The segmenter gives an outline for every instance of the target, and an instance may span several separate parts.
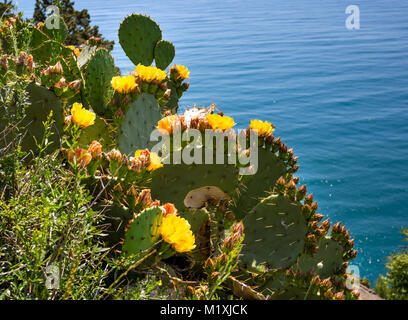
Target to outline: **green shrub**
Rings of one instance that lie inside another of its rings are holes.
[[[389,271],[386,276],[380,275],[375,285],[375,290],[379,295],[385,299],[398,300],[408,300],[408,249],[405,248],[399,252],[393,254],[389,257],[386,266]],[[408,230],[403,228],[402,232],[408,237]]]

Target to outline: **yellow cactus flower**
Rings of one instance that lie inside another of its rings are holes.
[[[235,122],[234,122],[233,118],[227,116],[223,116],[216,114],[207,114],[206,117],[208,121],[208,122],[213,130],[219,129],[223,130],[227,130],[235,126]]]
[[[264,122],[260,120],[251,120],[250,124],[249,129],[256,130],[257,130],[258,136],[263,137],[264,137],[270,134],[274,131],[274,128],[272,124],[267,121]]]
[[[96,117],[95,113],[94,113],[83,108],[82,104],[76,103],[74,103],[71,109],[72,121],[77,125],[82,128],[85,128],[89,126],[94,124]]]
[[[130,75],[131,76],[117,76],[112,78],[111,83],[114,90],[121,94],[126,94],[131,93],[135,90],[137,85],[136,82],[135,77]]]
[[[174,127],[178,122],[181,127],[183,118],[179,115],[170,115],[160,120],[158,123],[157,129],[163,134],[166,135],[170,135],[173,133]]]
[[[141,155],[145,155],[146,153],[150,156],[150,160],[149,164],[147,168],[148,171],[153,171],[163,167],[163,164],[161,163],[161,159],[158,155],[158,154],[153,152],[149,152],[146,148],[146,150],[140,150],[140,149],[135,152],[135,158],[138,159]]]
[[[176,69],[178,73],[180,78],[183,80],[188,79],[189,77],[190,72],[189,72],[188,68],[182,65],[176,65]]]
[[[166,77],[166,72],[158,68],[151,66],[146,66],[142,65],[139,63],[136,67],[136,72],[141,79],[146,82],[151,82],[155,81],[162,82]]]
[[[158,169],[164,166],[163,165],[161,162],[161,159],[156,153],[152,152],[150,154],[150,163],[148,168],[146,169],[149,171],[153,171]]]
[[[191,226],[187,220],[176,215],[167,215],[163,217],[162,222],[158,230],[164,241],[168,243],[172,246],[174,250],[181,253],[184,252],[189,252],[195,248],[195,238],[191,230],[190,231]]]

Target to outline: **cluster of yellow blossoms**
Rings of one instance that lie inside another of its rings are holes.
[[[117,76],[112,78],[111,83],[114,90],[121,94],[128,94],[134,92],[137,86],[135,77],[131,75],[127,76]]]
[[[264,137],[270,135],[274,130],[274,128],[272,124],[267,121],[264,122],[260,120],[251,120],[250,124],[249,129],[256,130],[259,137]]]
[[[175,251],[180,253],[192,251],[196,247],[195,242],[195,238],[191,230],[191,226],[187,220],[178,216],[177,215],[177,211],[173,204],[166,204],[161,207],[163,212],[164,216],[160,225],[158,231],[165,242],[169,243]]]
[[[139,78],[143,81],[148,82],[150,83],[154,81],[161,82],[166,78],[166,72],[158,68],[151,66],[146,66],[139,64],[138,63],[135,70]]]
[[[164,118],[159,121],[156,127],[163,134],[172,134],[177,124],[183,130],[187,128],[194,128],[198,129],[202,131],[202,129],[223,130],[223,131],[231,129],[235,124],[234,119],[230,117],[217,114],[207,114],[204,116],[198,116],[191,119],[188,123],[186,114],[184,115],[171,115]],[[263,121],[255,119],[250,122],[248,129],[255,130],[259,137],[266,137],[272,134],[274,130],[274,126],[268,121]]]
[[[83,108],[83,105],[78,103],[74,103],[71,109],[71,111],[72,121],[81,128],[85,128],[89,126],[94,124],[96,117],[95,113],[94,113]]]
[[[160,120],[157,125],[156,128],[161,131],[162,134],[172,134],[176,126],[179,125],[182,130],[187,128],[206,129],[211,129],[216,130],[218,129],[223,130],[227,130],[231,128],[235,125],[233,118],[216,114],[207,114],[205,117],[193,119],[188,124],[186,120],[185,122],[185,117],[180,115],[174,115],[168,116]]]

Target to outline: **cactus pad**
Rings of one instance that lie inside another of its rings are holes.
[[[173,60],[175,56],[175,50],[174,46],[170,41],[164,40],[160,40],[156,45],[155,49],[154,50],[155,61],[156,67],[160,68],[160,69],[164,70],[170,65]]]
[[[251,212],[247,214],[243,220],[245,228],[245,233],[244,246],[242,252],[241,265],[250,270],[263,272],[273,269],[285,268],[295,263],[298,257],[303,250],[307,229],[307,224],[301,212],[301,203],[290,200],[287,196],[279,196],[273,195],[255,206]]]
[[[332,239],[328,238],[324,238],[319,241],[318,247],[318,251],[312,256],[304,253],[299,258],[297,266],[300,271],[304,273],[312,270],[323,279],[332,275],[339,271],[342,266],[343,262],[343,258],[344,250],[342,246],[336,241]],[[320,270],[316,265],[321,262],[323,266]]]
[[[207,186],[214,186],[220,189],[227,194],[231,195],[235,190],[238,183],[238,177],[237,170],[233,165],[221,164],[202,164],[198,165],[194,164],[190,165],[182,164],[167,164],[154,172],[151,183],[152,197],[160,200],[163,202],[173,202],[177,208],[184,211],[185,205],[185,198],[190,191]]]
[[[160,226],[161,221],[163,213],[159,207],[151,207],[143,211],[132,220],[128,226],[125,235],[125,240],[123,246],[123,252],[126,254],[137,254],[142,252],[147,251],[155,245],[159,239],[158,227]]]
[[[113,90],[111,83],[112,78],[115,74],[115,67],[113,59],[109,52],[106,49],[100,48],[95,53],[90,59],[85,71],[86,87],[86,96],[92,108],[97,114],[102,115],[105,113],[108,104],[113,94]]]
[[[129,155],[134,153],[138,149],[142,149],[149,148],[150,144],[150,135],[161,118],[161,114],[160,107],[153,95],[146,93],[142,93],[130,106],[128,112],[127,112],[120,130],[118,141],[120,151]]]
[[[133,216],[132,212],[127,208],[115,202],[111,206],[107,207],[104,213],[107,221],[110,225],[108,231],[107,229],[108,235],[108,240],[110,245],[117,245],[122,239],[123,241],[125,227],[129,221]]]
[[[162,37],[162,33],[158,25],[148,16],[137,14],[133,14],[128,16],[127,16],[121,24],[119,30],[119,41],[124,51],[131,61],[136,65],[140,63],[147,66],[153,62],[154,58],[154,50],[157,43]]]
[[[242,177],[245,187],[240,193],[239,197],[236,201],[233,210],[238,219],[242,219],[246,214],[252,208],[258,203],[261,198],[265,198],[267,196],[267,192],[273,188],[278,178],[285,175],[287,171],[285,163],[275,154],[271,150],[260,147],[258,150],[258,170],[256,174],[252,176],[246,176]]]
[[[83,148],[88,148],[91,143],[95,140],[101,143],[104,151],[111,150],[114,146],[113,132],[111,131],[108,124],[102,118],[96,117],[94,124],[86,128],[81,130],[79,142],[79,146]]]

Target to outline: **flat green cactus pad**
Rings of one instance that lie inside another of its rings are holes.
[[[133,14],[128,16],[127,16],[121,24],[119,30],[119,41],[124,51],[131,61],[136,65],[140,63],[147,66],[151,65],[154,59],[154,50],[157,43],[162,37],[162,33],[158,25],[150,17],[139,14]]]
[[[312,292],[308,292],[308,283],[302,283],[305,281],[303,279],[299,279],[297,284],[290,282],[285,276],[284,272],[280,272],[273,277],[266,281],[259,290],[263,294],[271,300],[304,300],[306,296],[308,300],[320,300],[323,298]]]
[[[33,28],[30,41],[30,47],[32,48],[36,48],[38,47],[46,41],[49,40],[48,36],[43,32],[36,28]]]
[[[68,29],[62,17],[58,16],[55,20],[58,19],[58,21],[54,21],[53,25],[52,23],[50,30],[47,26],[48,24],[47,21],[44,25],[43,32],[51,39],[58,42],[63,43],[64,43],[68,34]]]
[[[32,55],[33,55],[35,61],[38,62],[45,64],[55,57],[59,56],[68,57],[68,56],[73,54],[71,49],[64,46],[60,43],[56,41],[52,40],[48,40],[44,42],[39,46],[31,50]]]
[[[114,91],[111,85],[112,78],[115,74],[115,67],[113,59],[110,52],[103,48],[99,48],[90,59],[85,72],[85,78],[86,96],[93,110],[100,115],[104,115],[105,111]]]
[[[245,186],[239,195],[232,210],[238,219],[242,219],[259,201],[261,198],[265,198],[267,196],[267,192],[272,190],[276,181],[282,176],[284,177],[287,171],[285,163],[275,154],[268,149],[262,147],[258,149],[258,170],[256,174],[252,176],[246,176],[242,177]]]
[[[119,133],[118,142],[119,148],[121,152],[133,156],[134,152],[139,149],[149,148],[155,143],[150,143],[150,136],[161,117],[161,110],[154,96],[148,93],[143,93],[130,105],[125,117]]]
[[[164,70],[170,65],[173,60],[175,56],[175,48],[173,44],[169,41],[165,40],[160,40],[156,45],[154,52],[156,67],[160,68],[160,69]]]
[[[341,269],[343,262],[344,249],[337,241],[328,238],[324,238],[319,241],[318,247],[318,251],[312,256],[304,253],[300,256],[297,264],[297,268],[302,272],[305,273],[313,269],[317,275],[319,275],[321,279],[331,276]],[[323,264],[322,268],[318,268],[316,264],[321,263]]]
[[[86,128],[81,130],[80,138],[79,142],[79,146],[83,148],[88,148],[94,139],[95,140],[101,143],[104,152],[107,152],[113,148],[114,146],[113,132],[110,129],[108,124],[101,118],[97,117],[94,124]]]
[[[214,186],[220,189],[227,194],[230,195],[234,192],[238,183],[238,177],[237,170],[233,165],[223,164],[202,164],[198,165],[194,164],[189,165],[183,164],[166,164],[161,168],[154,171],[151,184],[152,198],[159,199],[162,203],[167,202],[174,203],[176,207],[183,211],[186,209],[185,202],[186,197],[189,192],[196,189],[209,186]]]
[[[303,250],[307,229],[307,224],[301,212],[301,203],[290,200],[287,196],[279,196],[273,195],[260,203],[256,206],[247,214],[243,220],[245,228],[245,233],[244,246],[241,253],[240,264],[245,268],[250,270],[262,272],[274,269],[285,268],[294,264]]]
[[[158,232],[158,227],[160,226],[163,213],[159,207],[151,207],[143,211],[133,219],[133,222],[129,225],[127,230],[125,234],[125,239],[122,250],[126,254],[138,254],[144,252],[148,253],[149,249],[153,247],[158,241],[160,236]]]

